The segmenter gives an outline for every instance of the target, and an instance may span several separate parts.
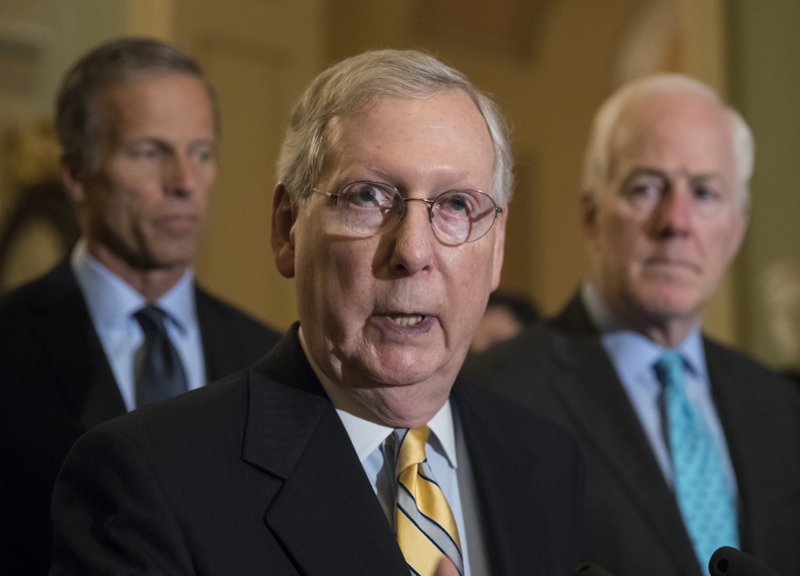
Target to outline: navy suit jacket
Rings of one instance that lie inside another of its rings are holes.
[[[111,369],[91,320],[84,298],[68,261],[64,260],[45,276],[4,296],[0,302],[0,492],[0,572],[12,574],[46,574],[49,562],[51,538],[50,521],[50,495],[60,466],[74,440],[91,427],[126,411]],[[273,346],[280,336],[252,318],[218,300],[196,287],[196,303],[208,379],[218,379],[251,364]]]
[[[583,561],[596,563],[618,576],[697,576],[701,573],[673,496],[613,366],[579,298],[575,297],[559,316],[472,360],[464,369],[469,376],[569,428],[581,445],[587,464]],[[738,483],[742,549],[766,562],[778,574],[797,574],[800,556],[800,396],[788,381],[746,357],[705,338],[704,343],[712,394],[725,433]]]
[[[368,480],[345,429],[301,350],[295,327],[257,366],[225,381],[105,423],[81,437],[66,460],[54,492],[55,550],[51,574],[203,574],[244,576],[252,574],[324,576],[353,575],[409,576],[391,527]],[[578,449],[567,433],[503,399],[457,381],[451,399],[473,467],[482,525],[486,536],[493,573],[501,576],[565,575],[578,563],[577,536],[582,470]]]

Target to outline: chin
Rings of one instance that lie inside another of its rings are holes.
[[[650,316],[654,318],[666,319],[691,317],[695,314],[698,308],[696,300],[686,297],[686,295],[666,294],[651,294],[639,300],[638,307],[643,310]]]
[[[370,378],[375,382],[379,382],[389,387],[404,388],[425,382],[432,377],[432,372],[417,364],[393,364],[386,362],[377,367],[375,371],[371,371]]]
[[[194,255],[194,251],[182,250],[162,250],[151,253],[150,258],[154,266],[163,269],[176,269],[188,266],[192,263]]]
[[[401,386],[391,386],[372,391],[363,397],[364,403],[380,422],[386,425],[409,428],[423,424],[429,421],[447,400],[451,386],[427,381],[415,385]]]

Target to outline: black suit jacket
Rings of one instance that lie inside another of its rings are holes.
[[[54,494],[55,547],[52,574],[204,574],[245,576],[251,574],[324,576],[351,575],[408,576],[408,570],[389,524],[340,420],[300,348],[295,328],[252,370],[162,404],[150,406],[95,428],[77,441],[62,470]],[[564,575],[577,563],[577,526],[582,476],[578,448],[565,432],[502,399],[457,382],[451,397],[472,464],[493,573],[502,576]]]
[[[569,428],[582,446],[587,464],[583,560],[597,563],[618,576],[672,576],[701,574],[676,504],[633,409],[580,299],[576,297],[559,316],[472,360],[464,370],[471,376]],[[705,338],[704,343],[713,397],[725,433],[738,482],[742,549],[764,561],[780,574],[797,574],[800,556],[800,396],[783,378],[737,353]]]
[[[0,303],[0,466],[0,572],[12,574],[45,574],[48,566],[51,536],[49,514],[52,487],[61,464],[74,440],[90,427],[125,412],[125,407],[100,341],[93,326],[84,298],[67,260],[40,279],[6,295]],[[272,347],[280,336],[255,320],[214,298],[198,287],[196,291],[196,303],[208,379],[218,379],[250,364]]]

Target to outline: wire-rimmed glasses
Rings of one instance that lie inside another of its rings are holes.
[[[433,199],[403,197],[397,188],[386,183],[358,180],[345,185],[336,193],[323,192],[315,189],[314,192],[331,198],[346,226],[358,235],[366,237],[377,234],[393,223],[402,220],[405,214],[407,203],[413,201],[423,202],[427,206],[429,221],[438,239],[445,244],[454,246],[476,241],[488,233],[497,217],[503,211],[490,196],[477,190],[467,189],[445,191]]]

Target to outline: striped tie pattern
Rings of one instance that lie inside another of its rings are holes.
[[[722,546],[738,546],[737,514],[734,499],[726,483],[722,459],[704,420],[693,408],[686,394],[685,383],[684,360],[678,352],[670,350],[664,353],[654,367],[657,376],[663,387],[664,406],[666,414],[668,436],[674,471],[675,495],[685,524],[703,572],[715,550]]]
[[[460,541],[455,519],[442,491],[434,479],[426,458],[425,447],[430,431],[427,426],[405,430],[397,430],[395,434],[399,447],[396,465],[396,473],[398,480],[398,491],[395,509],[395,525],[398,542],[412,574],[423,576],[432,575],[443,557],[449,558],[457,568],[459,574],[463,574],[463,564]]]

